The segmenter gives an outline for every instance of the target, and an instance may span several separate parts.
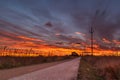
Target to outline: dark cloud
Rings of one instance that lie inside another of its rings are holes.
[[[74,36],[60,35],[57,35],[56,38],[57,38],[64,41],[68,42],[69,44],[74,43],[79,43],[83,42],[83,40],[79,38],[75,38]]]
[[[119,37],[118,33],[120,30],[120,17],[119,12],[120,12],[119,8],[118,9],[119,6],[120,1],[116,0],[113,1],[105,0],[58,0],[12,0],[3,0],[5,1],[0,1],[0,8],[1,12],[0,13],[0,36],[5,37],[7,37],[14,40],[20,40],[22,41],[23,39],[16,36],[23,36],[35,38],[44,40],[48,45],[53,45],[61,47],[70,46],[71,46],[71,44],[85,43],[90,37],[89,28],[92,26],[94,29],[94,38],[96,41],[96,43],[101,43],[98,45],[106,46],[102,43],[102,39],[105,38],[111,41],[115,39],[119,41],[120,37]],[[79,32],[84,33],[88,36],[84,36],[85,39],[84,41],[80,36],[76,36],[75,32]],[[35,44],[39,44],[39,42],[32,40],[31,42]],[[86,42],[86,44],[90,44],[90,40],[89,42]],[[56,34],[61,34],[59,35],[54,35]],[[117,6],[118,6],[118,7],[114,7]],[[42,43],[41,41],[40,44]]]
[[[1,20],[0,21],[0,29],[3,30],[9,31],[13,33],[17,33],[19,35],[29,35],[40,36],[42,35],[35,33],[37,32],[33,32],[29,30],[25,29],[25,28],[18,25],[12,24],[12,23]]]
[[[98,12],[98,15],[96,15],[96,18],[94,22],[93,21],[93,25],[95,33],[97,33],[97,37],[98,35],[100,39],[105,38],[109,40],[113,40],[114,38],[114,36],[119,29],[120,31],[119,22],[120,21],[112,22],[112,20],[107,20],[107,19],[109,16],[109,14],[105,13],[107,12],[103,10],[102,12]],[[116,20],[117,20],[117,19],[116,18]]]
[[[50,22],[48,22],[44,25],[47,27],[53,27],[52,23]]]

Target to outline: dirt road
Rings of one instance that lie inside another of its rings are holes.
[[[69,59],[69,60],[58,61],[49,63],[45,63],[36,65],[29,66],[16,68],[3,70],[0,70],[0,80],[7,80],[13,77],[19,76],[24,74],[32,72],[43,69],[49,67],[62,63],[67,62],[65,61],[70,61],[73,59]]]
[[[53,66],[43,69],[39,70],[26,74],[16,77],[9,79],[10,80],[76,80],[78,70],[80,58],[76,58],[76,59],[62,63],[57,65]]]

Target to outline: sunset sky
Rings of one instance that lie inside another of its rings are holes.
[[[106,49],[111,49],[120,50],[120,0],[0,0],[0,46],[20,47],[21,48],[37,48],[37,49],[45,47],[49,47],[68,48],[81,49],[85,46],[89,47],[90,43],[90,26],[92,26],[94,30],[94,46],[95,48]]]

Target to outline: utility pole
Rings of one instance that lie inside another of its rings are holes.
[[[91,39],[91,55],[93,55],[93,48],[94,50],[93,43],[93,35],[94,31],[92,26],[90,29]]]

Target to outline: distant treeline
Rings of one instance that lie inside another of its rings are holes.
[[[40,54],[38,54],[42,52],[34,50],[32,48],[28,49],[24,49],[16,48],[10,48],[7,46],[0,46],[0,56],[13,56],[11,55],[18,56],[39,56]],[[42,55],[43,54],[41,54],[41,55]]]

